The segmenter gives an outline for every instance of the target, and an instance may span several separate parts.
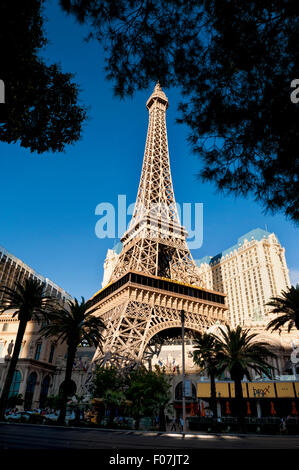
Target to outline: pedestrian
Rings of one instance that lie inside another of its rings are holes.
[[[280,426],[280,430],[281,434],[286,434],[287,431],[286,420],[287,419],[283,418],[281,420]]]
[[[181,432],[183,432],[183,417],[180,417],[180,422]]]
[[[176,421],[175,417],[173,417],[171,423],[171,431],[175,430],[173,431],[176,431],[177,430],[176,425]]]

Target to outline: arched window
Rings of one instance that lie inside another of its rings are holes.
[[[15,370],[9,393],[9,397],[16,395],[20,392],[19,391],[21,380],[21,375],[20,371],[16,370]]]
[[[182,401],[182,391],[183,389],[182,382],[179,382],[176,387],[175,390],[175,400],[178,401]],[[193,383],[191,388],[192,392],[192,399],[193,401],[196,400],[197,393],[196,392],[196,388]],[[186,397],[186,401],[191,400],[191,397]]]
[[[33,397],[36,383],[37,379],[37,375],[36,372],[32,372],[29,376],[27,381],[27,385],[25,395],[24,405],[24,409],[31,409],[32,405]]]
[[[40,408],[44,408],[45,404],[49,389],[50,383],[50,377],[48,374],[43,380],[42,382],[40,396],[39,404]]]

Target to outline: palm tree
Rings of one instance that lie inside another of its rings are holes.
[[[24,284],[16,282],[14,287],[2,286],[0,292],[3,293],[1,312],[2,313],[8,310],[14,310],[12,317],[18,317],[19,325],[12,356],[9,365],[0,401],[0,420],[4,419],[4,415],[10,389],[17,363],[27,323],[32,320],[39,322],[46,319],[51,309],[55,308],[57,300],[54,297],[46,295],[44,286],[38,281],[30,278],[25,280]]]
[[[292,286],[285,291],[282,291],[280,297],[272,297],[266,305],[272,307],[270,313],[279,314],[283,314],[270,321],[267,326],[267,330],[271,329],[274,331],[280,329],[283,325],[288,324],[288,333],[294,327],[299,330],[299,284],[297,284],[296,287]]]
[[[231,378],[235,384],[235,394],[237,415],[242,421],[243,415],[243,402],[242,381],[245,375],[248,380],[251,380],[250,369],[259,373],[263,373],[270,378],[273,368],[266,360],[267,357],[276,357],[268,348],[268,343],[256,339],[257,334],[249,334],[249,329],[243,329],[239,326],[232,330],[228,324],[225,329],[221,327],[219,329],[219,336],[213,335],[218,349],[219,347],[218,360],[218,367],[222,370],[228,370]]]
[[[217,417],[217,403],[216,390],[215,379],[221,372],[218,367],[218,359],[219,347],[213,335],[209,333],[196,333],[194,336],[194,347],[198,349],[193,350],[193,359],[194,363],[207,372],[207,373],[210,378],[211,387],[210,400],[210,407],[212,411],[215,418]]]
[[[83,297],[80,304],[76,298],[72,301],[68,301],[68,308],[63,308],[52,312],[49,317],[50,323],[43,327],[39,332],[46,337],[54,337],[63,342],[67,342],[67,359],[64,383],[62,389],[62,396],[60,413],[57,424],[65,424],[66,409],[68,397],[71,389],[71,380],[73,365],[77,349],[79,345],[83,341],[90,345],[98,347],[102,350],[101,344],[103,339],[102,335],[102,331],[105,327],[103,322],[99,317],[93,316],[88,310],[89,304]]]

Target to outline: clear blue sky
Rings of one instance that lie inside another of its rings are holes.
[[[133,98],[121,101],[113,96],[112,84],[105,80],[102,46],[95,42],[84,43],[86,29],[61,12],[55,0],[47,2],[46,14],[47,18],[46,29],[50,43],[42,54],[51,62],[61,62],[63,71],[74,73],[76,82],[81,86],[80,100],[88,107],[89,120],[86,122],[82,138],[76,145],[69,146],[65,153],[36,155],[16,145],[0,144],[1,166],[1,221],[0,244],[41,274],[49,278],[74,296],[88,298],[101,287],[104,261],[107,249],[113,247],[114,241],[110,239],[98,239],[95,234],[95,226],[99,216],[95,216],[95,207],[102,202],[109,202],[116,205],[118,194],[126,194],[129,204],[135,201],[141,170],[148,120],[148,114],[145,103],[154,86],[147,91],[135,94]],[[235,244],[238,237],[257,227],[265,228],[276,233],[281,243],[286,249],[287,262],[290,269],[292,282],[299,282],[298,231],[283,215],[265,216],[261,207],[250,198],[236,199],[215,193],[214,185],[201,183],[195,178],[200,163],[192,153],[186,139],[189,129],[175,123],[176,109],[179,99],[178,91],[166,89],[170,105],[167,114],[168,139],[174,188],[177,202],[200,202],[204,204],[203,246],[192,253],[194,258],[213,255]]]

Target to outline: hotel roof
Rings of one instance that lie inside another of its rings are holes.
[[[199,266],[206,263],[211,265],[216,263],[220,261],[222,257],[224,257],[237,250],[244,244],[245,240],[249,241],[253,240],[259,241],[265,238],[268,238],[271,233],[267,231],[260,228],[257,228],[250,231],[238,238],[237,244],[236,244],[212,257],[210,256],[206,256],[198,260],[195,260],[196,265]]]

